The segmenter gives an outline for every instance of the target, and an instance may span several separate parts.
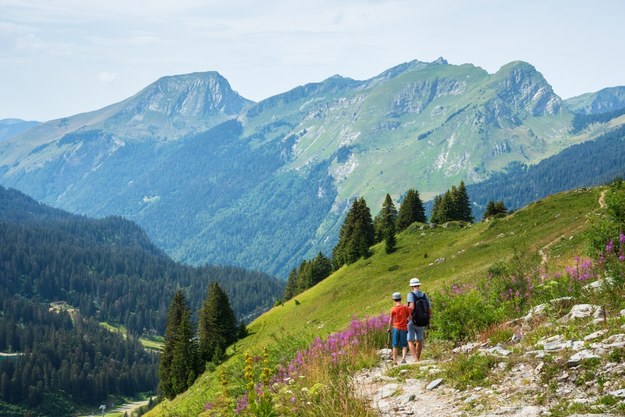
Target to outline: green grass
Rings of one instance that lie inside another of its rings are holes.
[[[163,340],[162,336],[144,335],[138,339],[144,348],[154,350],[161,350],[163,345]],[[117,333],[121,333],[125,339],[127,336],[127,330],[125,326],[119,325],[115,325],[105,322],[98,323],[103,327],[112,332]]]
[[[373,316],[391,309],[390,294],[399,290],[405,298],[409,279],[415,276],[421,278],[422,288],[428,294],[455,283],[474,283],[486,280],[488,268],[497,261],[510,259],[515,252],[523,254],[537,264],[541,262],[538,250],[546,247],[547,261],[545,267],[547,275],[562,271],[562,266],[572,262],[574,257],[583,253],[582,233],[590,226],[589,218],[598,207],[599,188],[587,190],[566,192],[539,201],[507,217],[465,227],[444,227],[420,229],[416,224],[398,236],[397,252],[389,255],[385,254],[383,244],[375,246],[371,257],[342,268],[314,287],[280,306],[276,306],[249,325],[250,335],[236,344],[229,352],[234,355],[229,361],[240,361],[243,353],[247,351],[259,352],[263,347],[283,338],[302,334],[324,336],[346,327],[353,317]],[[215,392],[219,367],[216,372],[203,374],[190,389],[173,400],[157,407],[149,416],[198,413]],[[436,300],[432,300],[434,309],[434,326],[436,318]]]

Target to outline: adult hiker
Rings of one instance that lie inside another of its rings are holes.
[[[409,347],[414,360],[419,362],[425,336],[425,327],[429,324],[429,320],[432,315],[432,310],[430,301],[426,294],[420,290],[421,281],[417,278],[411,278],[409,284],[412,290],[407,296],[408,308],[410,310],[411,316],[408,322],[408,334],[407,338]]]

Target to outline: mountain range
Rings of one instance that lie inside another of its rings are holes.
[[[410,61],[363,81],[337,76],[299,87],[256,103],[241,97],[218,72],[206,72],[164,77],[124,101],[93,111],[43,123],[0,142],[0,184],[21,190],[39,201],[76,213],[94,216],[121,215],[140,224],[154,243],[176,259],[193,264],[225,264],[260,270],[283,278],[301,261],[321,251],[328,254],[336,242],[343,216],[356,196],[364,196],[374,215],[388,192],[398,203],[409,188],[416,188],[426,201],[462,180],[477,185],[516,166],[531,166],[556,155],[575,144],[595,141],[625,124],[625,87],[616,87],[562,101],[537,69],[525,62],[511,62],[492,75],[472,64],[452,65],[441,58],[433,62]],[[486,201],[475,201],[477,210]]]

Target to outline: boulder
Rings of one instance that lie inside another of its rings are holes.
[[[426,390],[432,390],[436,388],[442,384],[443,382],[443,378],[438,378],[429,383],[426,387]]]

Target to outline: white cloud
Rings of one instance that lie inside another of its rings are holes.
[[[117,74],[113,72],[103,71],[98,74],[97,78],[99,82],[104,83],[108,83],[112,82],[117,78]]]

